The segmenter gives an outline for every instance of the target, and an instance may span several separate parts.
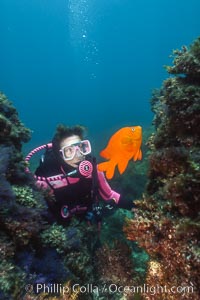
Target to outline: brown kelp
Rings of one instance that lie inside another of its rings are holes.
[[[146,285],[141,294],[144,299],[156,299],[177,300],[181,298],[199,300],[200,272],[200,251],[199,247],[200,233],[199,211],[200,203],[200,89],[200,37],[188,48],[184,46],[181,50],[174,50],[173,66],[165,67],[170,75],[164,82],[160,90],[155,91],[151,101],[152,109],[155,114],[154,122],[155,132],[151,137],[148,142],[151,153],[149,157],[149,167],[147,187],[143,199],[137,201],[134,219],[127,220],[124,230],[129,240],[133,240],[146,250],[150,257],[146,279]]]

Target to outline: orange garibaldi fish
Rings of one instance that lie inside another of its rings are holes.
[[[121,175],[124,172],[127,166],[130,159],[133,159],[134,161],[143,159],[142,158],[141,146],[142,142],[142,127],[138,126],[133,126],[131,127],[126,127],[122,128],[112,135],[108,143],[107,147],[100,152],[101,156],[110,161],[103,162],[98,164],[98,170],[106,173],[107,179],[112,179],[115,169],[116,165]]]

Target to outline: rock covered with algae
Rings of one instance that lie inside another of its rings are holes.
[[[148,182],[143,199],[138,201],[134,219],[128,220],[124,229],[128,239],[136,241],[146,250],[150,257],[146,279],[146,286],[152,287],[151,291],[146,288],[141,295],[142,299],[175,300],[182,298],[195,300],[199,299],[200,273],[200,251],[199,247],[200,233],[199,209],[200,205],[200,83],[200,37],[188,48],[184,46],[181,50],[174,51],[174,57],[173,66],[166,67],[170,77],[164,81],[160,90],[155,91],[151,101],[152,109],[155,114],[154,122],[155,132],[150,138],[148,143],[150,148]]]

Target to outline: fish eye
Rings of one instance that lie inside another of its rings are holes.
[[[131,129],[134,133],[135,129],[133,126]]]

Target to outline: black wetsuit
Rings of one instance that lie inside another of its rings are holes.
[[[102,172],[97,171],[96,161],[95,158],[90,155],[86,157],[87,161],[91,162],[93,166],[93,170],[91,175],[86,177],[80,175],[78,171],[61,160],[58,160],[55,156],[52,150],[48,150],[46,155],[44,156],[44,160],[41,160],[40,164],[35,173],[38,176],[48,178],[52,176],[59,175],[63,176],[64,180],[52,181],[46,180],[46,182],[42,181],[41,183],[44,187],[50,186],[55,196],[56,202],[48,201],[49,208],[53,215],[57,217],[58,220],[66,221],[61,212],[63,212],[63,207],[67,207],[70,213],[69,216],[76,214],[80,217],[98,213],[96,209],[99,207],[99,199],[103,199],[106,204],[111,205],[115,205],[117,202],[117,206],[122,208],[129,209],[133,208],[133,203],[125,201],[117,192],[113,191],[107,182]],[[75,174],[69,176],[74,170]],[[40,183],[39,179],[37,183]],[[45,182],[46,186],[44,186]]]

